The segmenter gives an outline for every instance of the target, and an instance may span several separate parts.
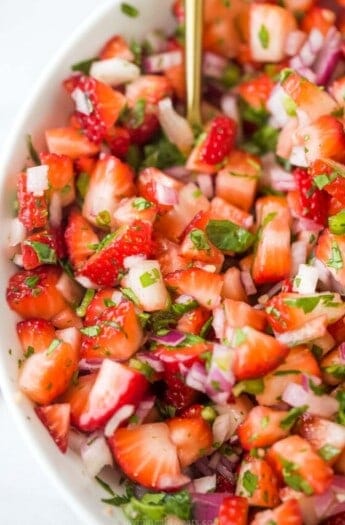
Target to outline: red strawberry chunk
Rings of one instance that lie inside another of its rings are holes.
[[[302,210],[303,215],[313,220],[319,224],[325,225],[327,221],[328,201],[329,200],[327,194],[324,190],[320,190],[314,186],[312,177],[306,169],[302,168],[295,168],[293,174],[295,178],[299,192],[299,196],[303,211]]]
[[[65,232],[65,240],[70,260],[73,266],[78,269],[84,264],[88,257],[90,257],[94,252],[95,246],[97,246],[99,242],[98,237],[88,222],[76,208],[69,213],[68,222]]]
[[[200,152],[200,157],[202,161],[212,165],[222,162],[232,149],[234,145],[236,134],[236,122],[231,118],[223,116],[217,116],[212,121],[206,137],[202,145]]]
[[[44,228],[47,225],[48,213],[47,201],[45,196],[34,196],[34,194],[26,190],[26,174],[20,172],[17,185],[18,211],[18,217],[25,227],[29,230],[40,228]]]
[[[125,158],[131,143],[131,138],[129,130],[121,127],[115,127],[108,130],[105,140],[110,149],[111,153],[115,156],[125,161]]]
[[[131,119],[127,122],[126,127],[130,136],[131,142],[139,145],[143,145],[147,143],[151,140],[158,130],[159,126],[159,122],[157,117],[154,113],[150,112],[146,112],[143,118],[143,122],[139,125],[136,125],[135,120]]]
[[[57,262],[56,247],[54,237],[46,232],[41,232],[27,237],[21,246],[21,250],[23,261],[23,267],[27,270],[33,269],[44,264],[54,264]]]
[[[63,403],[40,407],[36,407],[36,413],[52,437],[56,444],[63,453],[67,452],[68,440],[68,435],[70,423],[70,405],[67,403]]]
[[[94,283],[103,286],[114,286],[117,281],[119,273],[123,268],[123,262],[126,257],[134,255],[148,255],[151,251],[151,238],[152,228],[151,224],[137,221],[131,225],[119,228],[116,232],[108,235],[103,242],[103,247],[89,258],[79,273],[89,278]]]
[[[182,378],[177,374],[166,374],[165,379],[167,387],[166,391],[164,395],[164,403],[175,408],[178,411],[183,410],[187,408],[192,405],[196,401],[198,394],[197,392],[183,382]]]
[[[218,525],[247,525],[248,503],[246,498],[238,496],[228,496],[224,498],[220,508],[218,519]]]

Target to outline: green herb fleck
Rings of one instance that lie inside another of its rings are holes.
[[[140,301],[136,294],[134,293],[132,289],[128,288],[121,288],[120,290],[124,296],[138,306],[140,305]]]
[[[296,407],[292,408],[288,413],[288,415],[281,421],[279,426],[283,429],[283,430],[288,431],[293,427],[299,417],[308,409],[308,405],[302,405],[304,406]]]
[[[345,379],[345,365],[337,364],[333,364],[323,368],[323,371],[327,373],[328,374],[333,375],[335,378],[340,379]]]
[[[329,184],[330,180],[327,174],[321,174],[316,176],[315,176],[313,180],[314,184],[318,187],[317,188],[321,190],[322,189],[327,185]]]
[[[132,18],[137,18],[139,15],[139,10],[135,7],[127,3],[121,3],[121,11],[126,15]]]
[[[28,346],[26,350],[23,354],[24,358],[26,359],[28,358],[35,353],[35,349],[31,346]]]
[[[262,378],[256,378],[258,379],[253,379],[245,380],[238,382],[232,390],[234,395],[237,397],[238,396],[243,392],[255,395],[262,393],[264,390],[264,383]]]
[[[336,235],[341,235],[345,234],[345,210],[341,211],[335,215],[331,216],[328,218],[328,222],[331,233],[335,234]]]
[[[207,239],[205,232],[199,229],[194,229],[190,232],[189,236],[194,246],[197,250],[204,250],[209,251],[210,249],[210,245]]]
[[[246,251],[255,242],[255,236],[247,230],[239,226],[228,220],[210,220],[206,228],[207,236],[214,245],[221,250],[226,251],[232,251],[236,253],[241,253]]]
[[[96,222],[97,226],[101,228],[104,227],[109,227],[109,226],[111,223],[111,218],[110,214],[108,210],[103,210],[99,212],[96,217]]]
[[[97,57],[95,57],[76,63],[71,66],[72,71],[79,71],[85,74],[85,75],[89,75],[91,67],[93,63],[99,60]]]
[[[160,273],[158,269],[156,268],[151,269],[153,270],[143,273],[139,278],[141,284],[144,288],[148,287],[154,284],[160,280]]]
[[[86,311],[93,298],[95,294],[95,290],[93,289],[87,289],[85,293],[81,303],[77,309],[76,308],[76,313],[78,317],[83,317],[86,315]]]
[[[132,206],[133,207],[139,211],[142,211],[146,209],[151,208],[153,204],[149,201],[142,197],[138,197],[133,201]]]
[[[89,175],[85,172],[81,172],[78,177],[76,182],[76,186],[79,194],[82,199],[84,199],[86,195],[88,188],[90,179]]]
[[[30,246],[35,252],[38,258],[41,263],[50,264],[55,264],[57,261],[56,251],[47,244],[37,241],[26,240],[23,244]]]
[[[33,275],[34,276],[30,276],[25,279],[25,283],[30,289],[35,288],[38,283],[40,279],[39,276]]]
[[[32,160],[36,165],[40,165],[41,164],[39,156],[37,151],[33,145],[32,138],[30,134],[29,133],[26,137],[27,148],[29,153],[29,155]]]
[[[326,306],[328,306],[332,302],[334,298],[334,294],[318,294],[320,295],[308,296],[303,296],[294,298],[290,298],[284,299],[284,303],[290,306],[297,308],[301,308],[306,314],[311,312],[318,306],[320,302]]]
[[[50,344],[46,352],[47,357],[48,356],[50,355],[57,349],[61,342],[62,341],[58,339],[54,339]]]
[[[261,45],[264,49],[267,49],[269,47],[270,37],[269,32],[267,28],[264,24],[262,24],[258,33],[258,37],[260,41]]]
[[[344,265],[341,251],[336,241],[332,241],[331,252],[331,257],[326,263],[327,266],[336,269],[334,270],[339,270],[343,268]]]
[[[81,328],[80,331],[83,335],[85,335],[89,337],[95,337],[99,335],[101,331],[101,330],[100,326],[96,325],[92,325],[94,326],[89,326]]]
[[[330,444],[326,444],[318,450],[319,455],[326,461],[328,461],[332,459],[339,454],[340,454],[341,450],[338,448]]]
[[[282,472],[285,483],[289,486],[295,490],[303,492],[309,496],[313,494],[313,489],[307,481],[298,473],[298,469],[297,465],[283,458],[281,458],[283,466],[283,470]]]
[[[258,476],[254,474],[248,470],[246,470],[242,478],[242,485],[250,497],[252,497],[254,493],[258,486]]]

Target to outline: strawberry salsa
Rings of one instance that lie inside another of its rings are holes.
[[[205,0],[202,126],[192,128],[185,118],[183,2],[172,5],[178,27],[171,36],[151,31],[142,44],[114,35],[93,58],[74,65],[62,88],[75,106],[64,127],[45,129],[46,148],[38,152],[28,136],[30,158],[17,179],[16,216],[12,219],[9,243],[16,269],[8,283],[6,299],[10,308],[22,318],[16,326],[22,357],[19,361],[19,389],[34,403],[36,412],[63,454],[69,447],[80,455],[87,473],[103,486],[105,505],[120,507],[132,523],[203,523],[223,525],[331,525],[345,523],[345,245],[345,17],[341,0],[330,9],[311,0],[287,0],[267,3],[236,0]],[[121,475],[120,495],[104,481],[104,467]],[[128,3],[120,7],[127,16],[138,17],[141,13]]]

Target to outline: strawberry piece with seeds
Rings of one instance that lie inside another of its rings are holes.
[[[44,264],[56,264],[57,260],[56,245],[54,237],[47,232],[42,232],[33,234],[27,237],[21,245],[21,251],[23,262],[23,267],[28,271]]]
[[[211,122],[206,137],[202,143],[199,153],[200,159],[205,163],[213,165],[221,163],[230,152],[234,146],[237,126],[235,121],[229,117],[221,116],[216,116]]]
[[[65,240],[69,257],[70,260],[74,268],[79,269],[94,252],[99,242],[98,237],[88,222],[77,209],[73,209],[68,216],[68,222],[65,231]]]
[[[68,403],[59,403],[42,407],[36,407],[35,412],[52,437],[59,449],[64,453],[67,451],[68,443],[68,437],[70,422],[70,407]]]
[[[48,219],[48,210],[47,201],[45,196],[36,196],[32,193],[26,190],[27,177],[25,173],[20,173],[18,178],[17,187],[18,209],[18,217],[24,226],[29,230],[46,227]]]
[[[220,525],[247,525],[248,505],[247,499],[243,497],[237,496],[228,496],[224,498],[219,510],[218,523]]]

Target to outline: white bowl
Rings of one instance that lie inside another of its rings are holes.
[[[18,319],[9,309],[4,298],[8,279],[14,272],[14,267],[8,260],[8,233],[15,195],[16,174],[21,170],[27,156],[25,137],[27,133],[31,134],[36,145],[40,148],[44,148],[44,130],[49,127],[64,125],[71,106],[66,95],[61,88],[61,81],[71,73],[70,65],[94,55],[106,40],[114,34],[122,34],[125,38],[142,40],[150,30],[157,29],[168,30],[174,26],[170,11],[172,0],[130,0],[130,4],[139,8],[139,17],[131,18],[123,14],[120,8],[121,0],[113,0],[100,8],[81,25],[45,71],[16,122],[4,149],[0,164],[0,223],[2,228],[1,237],[0,273],[1,315],[0,323],[1,335],[0,372],[0,382],[1,390],[20,431],[34,456],[75,512],[86,525],[124,524],[128,523],[119,510],[114,507],[112,515],[107,515],[101,499],[107,496],[101,487],[87,475],[79,458],[71,450],[65,455],[61,454],[34,412],[32,403],[18,393],[18,361],[21,353],[15,331],[15,323]]]

